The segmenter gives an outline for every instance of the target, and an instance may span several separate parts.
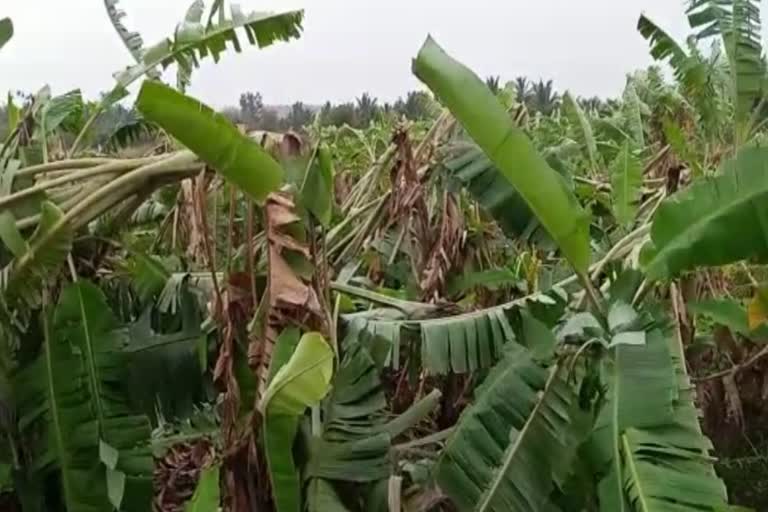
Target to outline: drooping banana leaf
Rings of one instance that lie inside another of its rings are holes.
[[[13,24],[10,18],[2,18],[0,21],[0,49],[12,38],[13,34]]]
[[[550,494],[562,484],[570,470],[582,433],[575,418],[579,413],[577,395],[559,368],[546,369],[536,364],[526,349],[510,343],[504,358],[490,373],[481,387],[477,389],[475,403],[464,412],[435,467],[434,473],[441,488],[460,510],[511,512],[515,511],[554,510]]]
[[[597,149],[597,145],[589,118],[569,92],[564,95],[563,105],[564,110],[576,134],[576,138],[585,149],[589,160],[592,172],[597,174],[600,170],[600,156]]]
[[[224,18],[222,9],[218,23],[202,24],[202,9],[190,9],[184,21],[177,27],[173,38],[167,38],[145,50],[140,63],[130,67],[116,75],[118,89],[124,89],[148,72],[160,66],[164,69],[175,62],[178,67],[178,84],[182,89],[188,84],[192,70],[199,66],[200,60],[211,56],[216,63],[227,49],[229,45],[237,52],[241,52],[241,43],[237,32],[243,30],[250,44],[263,48],[279,41],[288,41],[300,37],[304,13],[300,10],[281,13],[270,13],[256,12],[245,15],[236,4],[231,6],[231,18]]]
[[[699,413],[694,403],[695,390],[685,370],[685,362],[680,360],[680,350],[671,349],[673,363],[675,368],[678,390],[675,402],[672,421],[652,427],[628,429],[621,437],[621,448],[624,459],[623,481],[628,499],[638,512],[658,512],[672,510],[683,512],[692,512],[702,510],[728,510],[726,489],[723,483],[716,475],[711,456],[712,444],[702,432],[699,423]],[[678,343],[674,336],[668,336],[667,341],[670,345]]]
[[[652,56],[655,60],[667,62],[671,67],[678,82],[689,99],[694,105],[703,122],[705,128],[710,128],[713,122],[716,122],[717,110],[712,101],[718,94],[711,79],[712,70],[706,60],[701,58],[699,54],[693,52],[690,54],[665,31],[644,15],[641,15],[638,21],[638,31],[649,42]]]
[[[623,103],[622,107],[627,120],[627,128],[631,135],[632,139],[633,149],[645,150],[645,141],[643,119],[643,110],[649,108],[642,101],[632,80],[629,79],[623,94]]]
[[[666,340],[658,329],[646,334],[646,343],[642,345],[617,345],[612,352],[613,357],[609,367],[609,386],[606,402],[598,415],[593,431],[591,446],[595,465],[599,471],[607,471],[612,479],[617,467],[609,468],[610,464],[616,464],[615,454],[620,442],[620,436],[630,427],[644,427],[667,423],[673,419],[673,402],[677,397],[676,381]],[[605,484],[604,496],[611,495],[612,500],[620,501],[618,482],[614,480],[614,487]]]
[[[489,308],[453,316],[415,321],[391,315],[391,310],[373,310],[368,312],[344,315],[351,331],[365,331],[370,335],[383,337],[392,343],[392,356],[387,358],[387,363],[396,368],[395,362],[399,360],[399,345],[406,331],[420,339],[422,364],[430,374],[437,375],[452,373],[470,373],[479,369],[492,367],[500,358],[505,344],[516,339],[514,330],[507,317],[508,313],[523,307],[540,310],[534,316],[541,314],[550,315],[550,307],[558,319],[561,314],[560,307],[564,302],[556,291],[546,294],[539,294]],[[533,349],[535,344],[528,345],[524,340],[517,340]]]
[[[514,123],[499,101],[482,81],[470,70],[449,56],[429,37],[413,62],[413,70],[417,77],[424,82],[456,117],[468,133],[484,151],[525,200],[540,221],[555,240],[570,263],[580,272],[584,272],[590,263],[589,218],[563,180],[538,153],[529,139]]]
[[[458,373],[469,373],[481,368],[489,368],[501,357],[504,344],[516,338],[502,308],[496,308],[463,315],[425,321],[420,323],[422,343],[422,361],[425,368],[431,373],[437,374]]]
[[[688,56],[685,50],[666,32],[651,20],[644,15],[641,15],[638,20],[637,29],[644,38],[649,41],[651,48],[651,56],[657,60],[667,60],[671,66],[677,79],[682,81],[688,69]]]
[[[646,345],[617,344],[613,349],[613,357],[609,364],[607,398],[599,414],[586,452],[597,474],[603,476],[597,488],[601,511],[661,511],[726,510],[724,488],[715,475],[709,455],[711,444],[699,428],[699,416],[693,401],[694,390],[681,364],[677,339],[661,324],[652,323],[646,332]]]
[[[260,404],[260,409],[265,414],[264,443],[276,506],[278,512],[301,512],[301,489],[298,471],[293,460],[292,451],[300,419],[307,407],[318,403],[328,392],[333,371],[334,352],[324,338],[318,333],[308,333],[303,336],[290,359],[275,375],[270,383]]]
[[[659,209],[654,219],[651,231],[652,246],[647,247],[643,256],[649,276],[657,279],[673,276],[696,267],[717,266],[752,258],[762,262],[768,260],[768,151],[764,148],[750,148],[739,151],[736,157],[725,163],[719,175],[711,179],[702,180],[679,192],[665,201]]]
[[[142,86],[137,102],[137,107],[146,118],[157,124],[176,138],[254,200],[261,201],[271,192],[277,189],[282,180],[283,171],[279,164],[255,141],[241,133],[227,118],[198,101],[158,82],[146,81]]]
[[[98,287],[86,281],[80,281],[65,288],[61,294],[54,318],[56,336],[79,350],[83,360],[88,394],[98,430],[99,443],[105,445],[102,450],[114,451],[114,461],[105,468],[108,481],[114,481],[112,491],[123,498],[120,503],[112,503],[117,509],[140,512],[150,507],[153,494],[152,483],[154,464],[149,444],[151,433],[148,417],[134,414],[130,407],[123,385],[123,369],[127,361],[126,355],[121,349],[115,332],[117,321],[108,306],[104,294]]]

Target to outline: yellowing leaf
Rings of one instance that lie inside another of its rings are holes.
[[[270,383],[259,406],[266,416],[265,423],[264,442],[275,504],[278,512],[301,512],[301,490],[299,474],[292,456],[292,449],[300,418],[308,407],[317,403],[328,393],[333,372],[334,353],[327,341],[318,333],[307,333],[302,337],[289,361],[279,369]]]
[[[767,322],[768,322],[768,289],[758,289],[748,305],[748,323],[749,329],[753,331]]]

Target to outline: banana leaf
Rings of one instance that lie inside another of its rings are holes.
[[[192,70],[199,66],[201,60],[211,56],[216,63],[229,44],[237,52],[241,52],[241,43],[238,37],[238,30],[244,32],[249,43],[263,48],[279,41],[288,41],[300,37],[304,13],[300,10],[281,13],[256,12],[248,14],[243,13],[238,5],[231,5],[231,18],[226,18],[222,8],[217,22],[202,23],[202,9],[190,9],[183,22],[177,28],[173,39],[167,38],[146,49],[139,63],[124,70],[116,75],[117,85],[115,90],[125,89],[135,81],[159,66],[165,68],[174,63],[178,66],[177,81],[180,89],[184,89],[189,83]]]
[[[537,217],[559,245],[566,258],[580,272],[585,272],[590,262],[589,217],[569,190],[564,181],[535,149],[528,137],[516,126],[499,101],[482,81],[470,70],[452,58],[429,37],[413,63],[413,71],[436,95],[455,116],[468,133],[483,150],[526,201]]]
[[[318,333],[308,333],[302,337],[290,359],[275,375],[271,381],[260,404],[260,408],[265,416],[264,443],[276,507],[279,512],[300,512],[302,508],[300,479],[292,454],[294,441],[298,430],[299,420],[309,406],[316,404],[328,393],[333,372],[334,352],[324,338]]]
[[[564,482],[570,470],[579,442],[583,435],[577,396],[559,368],[547,369],[538,365],[526,349],[510,342],[504,358],[490,373],[481,387],[477,389],[475,403],[464,412],[434,469],[438,484],[460,510],[511,512],[515,511],[556,510],[549,497]]]
[[[651,244],[644,248],[642,258],[649,276],[656,279],[670,278],[684,271],[699,267],[718,266],[746,259],[753,259],[763,262],[768,260],[768,171],[768,148],[749,148],[739,151],[735,158],[725,162],[719,175],[711,179],[702,180],[679,192],[665,201],[656,213],[651,230]]]
[[[159,125],[254,200],[261,201],[281,184],[283,173],[281,166],[256,142],[243,134],[227,119],[200,102],[158,82],[146,81],[142,86],[137,102],[137,107],[145,118]]]

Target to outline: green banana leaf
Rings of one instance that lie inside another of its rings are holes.
[[[643,170],[641,161],[633,152],[629,143],[625,143],[616,159],[611,166],[611,179],[614,213],[618,222],[624,226],[630,225],[635,219],[637,204],[640,198],[643,178],[642,174]]]
[[[114,453],[113,462],[107,464],[106,472],[108,480],[113,482],[110,495],[125,497],[112,505],[119,510],[140,512],[150,507],[153,494],[153,480],[154,463],[150,447],[151,428],[148,417],[134,414],[123,389],[122,374],[128,356],[122,352],[116,332],[117,320],[108,306],[103,292],[95,285],[85,280],[70,285],[62,291],[55,313],[54,322],[57,336],[79,350],[84,364],[85,383],[98,430],[99,442]]]
[[[493,163],[480,148],[472,147],[443,164],[452,178],[459,182],[499,225],[506,236],[512,239],[520,238],[531,239],[541,230],[541,225],[526,202],[503,174],[495,167]],[[551,244],[548,235],[547,240]]]
[[[670,278],[684,271],[700,267],[724,265],[745,259],[768,261],[768,148],[749,148],[739,151],[735,158],[725,162],[719,175],[711,179],[702,180],[679,192],[665,201],[656,213],[651,230],[651,245],[644,248],[642,258],[649,276],[656,279]]]
[[[50,312],[42,312],[42,327],[44,338],[39,357],[33,362],[21,368],[13,380],[19,410],[18,427],[22,440],[26,440],[27,452],[26,475],[17,475],[17,484],[23,487],[25,482],[39,482],[52,471],[58,471],[62,501],[67,511],[100,512],[112,509],[107,492],[106,471],[100,462],[98,422],[94,416],[82,360],[74,353],[68,340],[58,334],[51,321]],[[43,488],[37,488],[33,493],[43,496]]]
[[[563,103],[563,108],[576,134],[577,139],[586,150],[592,173],[599,173],[601,168],[600,161],[600,157],[590,121],[586,114],[572,96],[570,92],[564,94]]]
[[[704,510],[728,510],[726,488],[715,472],[711,455],[712,444],[702,432],[699,423],[700,414],[694,403],[695,390],[685,370],[685,362],[680,359],[680,351],[674,347],[678,342],[671,332],[666,338],[671,353],[677,381],[677,397],[674,403],[673,420],[653,427],[635,428],[628,429],[621,437],[621,449],[624,460],[623,482],[628,500],[637,512],[660,512],[670,510],[689,512]]]
[[[364,331],[371,335],[385,338],[392,343],[391,355],[386,362],[395,369],[399,356],[399,347],[403,330],[410,330],[418,333],[421,343],[422,366],[433,376],[451,373],[470,373],[479,369],[490,368],[502,357],[503,347],[507,342],[515,340],[516,333],[507,315],[524,307],[528,308],[534,316],[552,316],[556,321],[563,314],[564,300],[554,291],[547,294],[535,295],[524,301],[514,301],[489,308],[453,316],[415,321],[406,319],[390,310],[376,310],[344,315],[350,332]],[[517,341],[530,348],[546,345],[519,339]]]
[[[499,101],[481,80],[470,70],[452,58],[429,37],[413,62],[413,73],[424,82],[456,117],[468,133],[486,153],[525,200],[547,230],[559,245],[564,255],[579,272],[585,272],[590,262],[589,217],[569,190],[564,181],[535,149],[528,137],[516,126]]]
[[[440,487],[452,500],[459,510],[521,512],[540,510],[555,510],[549,496],[565,479],[570,471],[579,442],[586,432],[582,432],[577,395],[558,367],[548,370],[538,365],[526,349],[510,342],[505,357],[490,373],[481,387],[477,389],[475,403],[464,412],[434,469],[434,473]]]
[[[254,200],[261,201],[271,192],[277,189],[282,181],[283,171],[280,165],[255,141],[244,135],[227,119],[200,102],[158,82],[144,81],[137,102],[137,107],[145,118],[159,125]]]
[[[608,396],[598,416],[591,436],[584,451],[601,480],[598,486],[599,509],[606,512],[629,511],[653,512],[671,510],[687,511],[702,510],[725,510],[725,491],[722,483],[715,475],[710,455],[711,443],[701,432],[698,413],[693,402],[694,390],[681,363],[675,335],[652,323],[646,332],[646,345],[615,345],[608,380]]]
[[[13,34],[13,24],[11,18],[2,18],[0,21],[0,49],[12,38]]]
[[[309,480],[307,498],[307,505],[310,510],[323,510],[323,503],[332,502],[336,494],[331,494],[335,481],[358,483],[360,498],[366,500],[363,488],[386,480],[392,472],[391,441],[429,415],[438,404],[441,394],[436,390],[401,414],[390,420],[390,414],[380,373],[386,357],[389,342],[381,337],[371,336],[362,331],[351,331],[342,342],[343,357],[336,374],[332,391],[324,401],[322,407],[324,422],[322,436],[311,436],[306,440],[309,456],[304,471]],[[348,485],[337,490],[348,497],[352,491]],[[367,511],[372,503],[367,503]]]
[[[753,333],[749,326],[748,312],[743,303],[735,299],[711,299],[687,303],[687,308],[691,313],[708,317],[716,323],[727,327],[734,332],[747,336]]]
[[[623,102],[622,110],[627,120],[626,124],[627,130],[631,135],[632,147],[641,151],[645,149],[645,140],[643,118],[643,112],[648,110],[648,106],[643,103],[638,94],[633,80],[629,79],[622,96]]]
[[[334,352],[325,339],[318,333],[308,333],[303,335],[289,361],[278,370],[268,387],[260,404],[260,408],[265,416],[264,443],[276,507],[279,512],[300,512],[302,508],[300,479],[292,454],[293,446],[300,420],[307,407],[316,404],[328,393],[333,372]]]
[[[692,0],[687,12],[690,28],[699,29],[696,39],[701,40],[720,36],[729,59],[737,133],[744,136],[753,111],[765,96],[764,86],[766,73],[766,68],[763,56],[759,0],[736,0],[727,2],[707,0]]]
[[[301,202],[304,207],[312,213],[325,228],[330,227],[334,201],[334,170],[330,152],[327,145],[320,143],[315,151],[306,173],[300,190]]]
[[[205,468],[201,473],[195,491],[192,497],[185,505],[184,512],[218,512],[220,505],[220,487],[219,483],[220,473],[220,465],[215,465]]]

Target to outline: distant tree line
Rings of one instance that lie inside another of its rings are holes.
[[[365,128],[378,119],[387,116],[402,117],[413,121],[430,118],[437,112],[436,103],[429,93],[421,91],[411,91],[404,98],[400,98],[393,103],[383,102],[365,92],[354,101],[335,104],[329,101],[320,106],[309,106],[302,102],[296,102],[283,112],[272,106],[265,105],[261,93],[246,92],[241,94],[238,107],[225,107],[222,112],[232,121],[243,125],[250,130],[284,131],[289,129],[297,131],[318,120],[321,126],[337,126],[348,125],[354,128]]]
[[[524,104],[529,111],[548,116],[554,113],[561,107],[562,95],[555,89],[553,80],[543,80],[533,81],[526,77],[518,77],[508,83],[503,87],[499,76],[491,76],[486,79],[486,85],[497,95],[505,88],[511,92],[518,103]],[[602,112],[616,106],[612,100],[603,100],[596,96],[587,98],[581,97],[576,100],[585,111],[594,112]]]
[[[288,107],[278,107],[266,105],[260,92],[245,92],[240,95],[238,105],[223,108],[222,113],[235,123],[242,124],[249,130],[283,131],[288,130],[298,131],[316,121],[322,126],[337,126],[348,125],[354,128],[364,128],[379,119],[390,118],[403,118],[414,121],[433,118],[439,110],[437,103],[428,92],[412,91],[392,103],[382,102],[368,93],[364,93],[352,102],[334,103],[328,101],[321,105],[308,105],[299,101]],[[552,80],[533,81],[526,77],[518,77],[502,86],[501,77],[492,76],[486,79],[486,84],[496,95],[504,92],[514,97],[515,101],[526,106],[530,112],[547,116],[557,112],[561,104],[562,96],[556,89]],[[91,136],[98,144],[108,140],[126,126],[130,126],[138,117],[131,109],[118,104],[105,110],[94,124]],[[577,99],[583,109],[589,112],[604,112],[617,106],[615,101],[593,97]],[[7,107],[0,104],[0,143],[8,134],[8,122]],[[21,93],[16,93],[20,104],[29,99]],[[96,105],[89,102],[86,109]]]

